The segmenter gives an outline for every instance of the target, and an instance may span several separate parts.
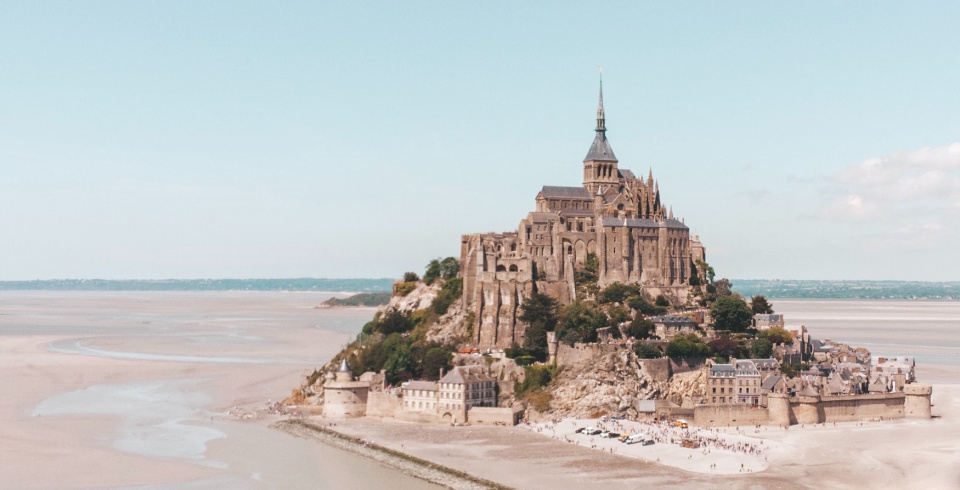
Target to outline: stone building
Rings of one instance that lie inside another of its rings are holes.
[[[438,413],[443,419],[455,422],[466,422],[468,411],[473,407],[497,407],[496,382],[484,370],[483,366],[473,365],[455,367],[437,382],[438,389],[437,391]]]
[[[361,417],[366,414],[368,396],[370,389],[370,381],[353,381],[352,373],[344,359],[334,376],[329,377],[323,386],[324,394],[323,416],[329,418],[344,418]]]
[[[403,409],[409,411],[418,411],[430,413],[435,413],[438,407],[437,394],[437,383],[426,381],[410,381],[402,384],[401,386],[403,401]]]
[[[583,178],[580,186],[544,186],[535,196],[535,209],[521,221],[516,231],[463,235],[461,245],[461,266],[465,306],[474,313],[473,339],[479,348],[505,348],[515,343],[522,344],[525,325],[518,323],[517,314],[523,300],[535,290],[552,295],[563,304],[575,299],[574,271],[585,263],[589,254],[595,254],[599,262],[599,287],[617,282],[640,284],[652,296],[662,294],[677,301],[684,301],[690,293],[689,282],[697,261],[705,259],[705,249],[687,227],[662,202],[658,183],[650,171],[645,179],[620,166],[607,137],[601,84],[594,139],[582,164]]]

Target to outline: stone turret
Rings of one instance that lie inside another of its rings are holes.
[[[903,391],[905,396],[904,407],[904,417],[911,418],[927,419],[931,418],[931,401],[932,387],[925,384],[914,383],[905,385]]]
[[[770,393],[768,396],[768,409],[769,423],[783,427],[787,427],[791,424],[790,407],[789,395],[782,393]]]
[[[353,380],[351,371],[345,358],[342,362],[335,375],[336,381],[341,382],[349,382]]]

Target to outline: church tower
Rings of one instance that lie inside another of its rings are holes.
[[[583,162],[584,166],[584,175],[583,184],[589,191],[591,196],[596,194],[599,188],[603,193],[610,187],[618,188],[619,180],[618,162],[606,137],[605,118],[602,91],[602,76],[601,74],[599,102],[597,113],[596,135],[587,155]]]

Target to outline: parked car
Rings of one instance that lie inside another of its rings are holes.
[[[583,433],[587,435],[596,435],[601,433],[602,432],[600,429],[594,428],[587,428]]]
[[[619,442],[623,443],[624,442],[632,436],[631,434],[623,434],[618,438]]]
[[[650,439],[647,439],[642,442],[643,447],[644,446],[647,446],[652,445],[655,443],[654,440]]]
[[[619,438],[621,434],[620,433],[612,432],[608,432],[606,436],[605,437],[613,439],[615,438]]]
[[[587,428],[586,427],[582,427],[577,429],[576,429],[575,433],[581,433],[585,432]]]

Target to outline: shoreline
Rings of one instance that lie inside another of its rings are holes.
[[[422,480],[456,490],[479,490],[483,489],[500,490],[513,490],[512,488],[492,481],[402,452],[393,450],[365,440],[351,436],[317,424],[298,419],[288,419],[270,424],[269,428],[288,433],[296,437],[311,439],[373,460],[381,464]]]

